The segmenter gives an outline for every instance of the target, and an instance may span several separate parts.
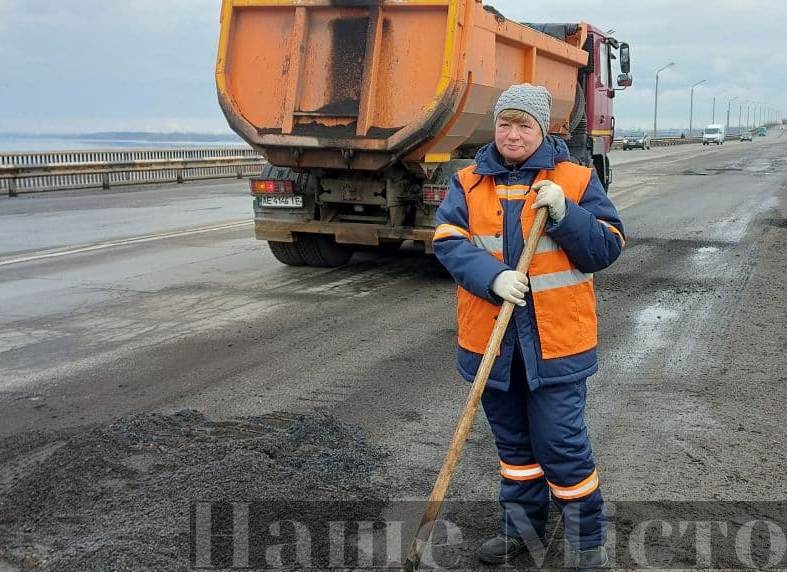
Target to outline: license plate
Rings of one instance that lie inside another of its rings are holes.
[[[299,195],[277,194],[271,194],[258,197],[258,203],[260,207],[269,208],[303,208],[303,197]]]

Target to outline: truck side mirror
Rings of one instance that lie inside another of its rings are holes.
[[[619,74],[617,78],[617,82],[618,86],[623,87],[628,87],[632,86],[633,82],[632,76],[628,72],[623,74]]]
[[[628,43],[623,42],[619,44],[620,66],[621,72],[624,74],[630,74],[630,51]]]

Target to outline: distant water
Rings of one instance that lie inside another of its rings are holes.
[[[79,150],[118,149],[147,148],[213,147],[247,145],[241,139],[203,140],[185,140],[181,139],[169,141],[165,140],[141,140],[127,139],[117,140],[109,139],[57,138],[4,136],[0,137],[0,153],[24,151],[56,151]]]

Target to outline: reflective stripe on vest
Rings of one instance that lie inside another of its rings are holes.
[[[472,236],[473,243],[478,247],[486,250],[491,253],[502,253],[503,247],[503,238],[501,237],[481,235]]]
[[[545,252],[551,252],[558,251],[559,247],[556,242],[546,235],[540,237],[535,253],[537,254]],[[527,242],[525,238],[525,244]]]
[[[478,235],[472,236],[472,240],[475,245],[491,253],[502,253],[503,247],[503,238],[492,235]],[[558,251],[560,246],[549,237],[545,235],[540,238],[536,249],[536,253],[551,252]],[[527,241],[525,240],[525,246]]]
[[[569,286],[573,286],[593,279],[593,275],[584,273],[576,269],[534,276],[530,276],[530,285],[532,293]]]
[[[501,186],[496,187],[497,198],[511,200],[524,200],[530,190],[530,186],[522,185]]]
[[[592,274],[585,274],[575,268],[563,250],[546,234],[541,235],[528,273],[530,280],[535,315],[543,359],[561,358],[590,350],[597,345],[597,325]],[[537,196],[528,186],[522,185],[496,185],[493,177],[474,174],[474,165],[458,171],[459,181],[464,189],[468,210],[469,233],[474,244],[502,260],[503,212],[501,200],[524,200],[520,221],[525,240],[535,219],[535,212],[531,207]],[[459,345],[465,349],[479,354],[483,354],[500,307],[459,288],[457,296],[457,310]],[[539,172],[533,183],[548,179],[561,186],[567,198],[579,204],[590,180],[592,170],[567,162],[556,164],[555,170]]]

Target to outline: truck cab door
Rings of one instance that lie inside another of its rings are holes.
[[[606,154],[611,146],[613,124],[611,95],[614,95],[614,89],[611,70],[611,57],[609,45],[599,36],[594,36],[594,54],[595,86],[593,93],[595,112],[590,129],[591,137],[605,140],[603,150],[594,145],[594,154],[602,153]]]

